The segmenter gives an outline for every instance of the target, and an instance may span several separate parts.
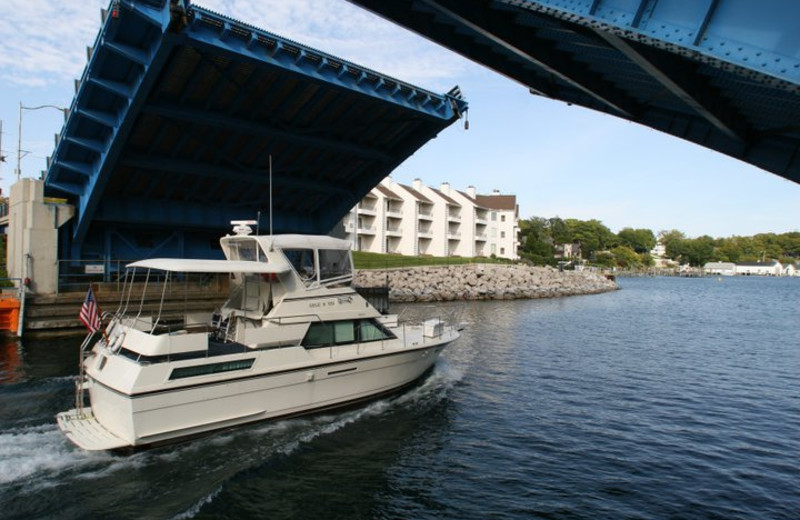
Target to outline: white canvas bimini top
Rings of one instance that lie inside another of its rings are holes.
[[[130,268],[138,268],[155,269],[172,272],[215,273],[279,273],[288,272],[291,268],[288,263],[264,262],[236,260],[183,259],[169,258],[156,258],[134,262],[126,266]]]
[[[340,239],[325,235],[282,234],[273,236],[263,235],[257,236],[253,235],[252,238],[256,239],[263,245],[265,250],[269,250],[270,242],[273,248],[284,249],[321,249],[350,250],[351,246],[351,241]],[[234,236],[224,238],[239,238]]]

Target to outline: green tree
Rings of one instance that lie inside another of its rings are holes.
[[[610,249],[618,244],[618,239],[616,235],[600,221],[595,219],[584,221],[573,219],[566,219],[565,222],[570,232],[573,241],[580,242],[582,254],[583,258],[592,258],[597,251],[602,251]]]
[[[522,245],[520,252],[520,256],[538,265],[555,265],[555,260],[553,256],[553,241],[550,232],[550,223],[548,219],[540,217],[532,217],[520,221],[520,234]]]
[[[674,260],[679,260],[684,253],[686,237],[684,233],[678,230],[674,229],[672,230],[663,230],[659,232],[659,241],[665,246],[666,252],[666,256]]]
[[[620,241],[620,244],[628,247],[639,253],[646,253],[653,249],[657,242],[656,238],[652,231],[648,229],[635,229],[627,227],[620,231],[617,235]]]
[[[655,261],[648,251],[647,253],[643,253],[639,255],[641,265],[645,267],[651,267],[655,265]]]
[[[695,239],[689,239],[684,241],[684,247],[682,255],[682,260],[686,261],[692,266],[698,267],[713,259],[714,255],[714,239],[708,235],[704,235]]]
[[[569,228],[563,219],[557,217],[549,219],[549,228],[551,237],[554,245],[573,243],[573,238]]]
[[[624,245],[620,245],[613,248],[611,251],[615,259],[616,265],[622,268],[631,269],[641,266],[641,260],[638,254],[630,247]]]

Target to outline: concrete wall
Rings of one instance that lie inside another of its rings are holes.
[[[43,182],[39,180],[23,178],[11,186],[9,201],[9,214],[7,264],[9,277],[23,279],[30,278],[30,291],[39,294],[48,294],[57,292],[58,275],[58,228],[74,216],[74,208],[70,205],[56,201],[46,201],[43,192]]]

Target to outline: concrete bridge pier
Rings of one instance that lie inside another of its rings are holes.
[[[58,229],[74,217],[74,207],[62,199],[44,198],[44,181],[24,177],[11,186],[9,202],[7,261],[8,277],[22,281],[29,280],[28,288],[30,292],[37,294],[55,294],[58,289]]]

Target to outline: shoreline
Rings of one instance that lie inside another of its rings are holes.
[[[389,302],[398,303],[467,300],[501,300],[546,298],[603,293],[619,289],[617,283],[598,273],[583,271],[560,271],[556,268],[510,264],[462,264],[458,265],[413,267],[388,269],[357,270],[353,284],[360,287],[379,287],[389,285]]]

